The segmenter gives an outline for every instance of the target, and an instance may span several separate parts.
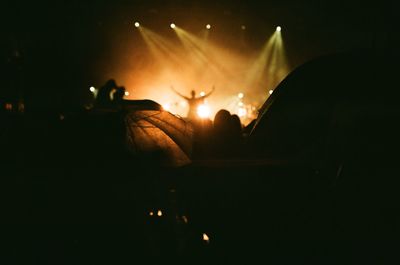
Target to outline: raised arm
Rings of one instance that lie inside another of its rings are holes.
[[[211,90],[206,94],[202,97],[205,98],[209,96],[214,92],[215,88],[215,86],[213,86]]]
[[[171,86],[171,89],[178,95],[183,98],[187,100],[191,99],[181,94],[176,90],[172,87],[174,86]]]

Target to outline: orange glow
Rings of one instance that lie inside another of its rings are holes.
[[[209,118],[211,114],[211,110],[210,110],[209,106],[205,105],[207,104],[203,104],[199,106],[197,110],[197,113],[200,118]]]
[[[238,110],[237,100],[245,97],[247,102],[252,102],[252,105],[261,106],[268,95],[264,92],[270,90],[287,73],[286,68],[281,68],[280,50],[274,47],[281,47],[282,41],[275,36],[266,47],[258,47],[259,51],[252,49],[248,51],[231,49],[230,44],[223,43],[212,38],[204,38],[204,32],[212,33],[205,29],[197,35],[187,31],[179,26],[175,25],[174,31],[167,34],[151,30],[141,25],[133,33],[132,46],[127,50],[125,45],[120,47],[114,56],[119,63],[110,67],[111,71],[107,72],[107,76],[111,76],[120,84],[125,86],[128,91],[135,91],[130,94],[129,99],[151,99],[161,104],[164,109],[180,116],[186,117],[189,107],[182,99],[171,90],[171,86],[184,95],[190,97],[191,90],[195,90],[197,96],[207,93],[214,85],[216,90],[207,98],[207,104],[209,111],[208,117],[213,118],[218,110],[224,109],[236,114]],[[269,63],[273,63],[275,67],[269,67]]]

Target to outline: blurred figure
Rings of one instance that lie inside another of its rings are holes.
[[[231,115],[229,111],[222,109],[217,112],[214,119],[214,124],[213,128],[214,134],[214,155],[218,157],[228,158],[229,157],[235,157],[240,156],[242,149],[243,143],[242,130],[242,126],[239,117],[236,115]]]
[[[107,108],[112,107],[118,104],[122,103],[124,95],[125,95],[125,87],[121,86],[122,87],[118,87],[114,79],[111,79],[106,82],[106,84],[99,89],[98,94],[96,98],[95,105],[95,107],[100,108]]]
[[[118,104],[122,102],[123,100],[124,94],[125,96],[125,91],[126,91],[125,87],[121,86],[122,87],[118,87],[111,92],[112,94],[112,101]]]
[[[98,94],[96,98],[95,106],[98,107],[102,108],[103,107],[109,107],[111,104],[111,99],[110,95],[113,89],[114,89],[117,87],[116,83],[114,79],[111,79],[107,81],[106,84],[99,88]]]
[[[205,101],[204,100],[212,94],[215,89],[215,87],[213,86],[210,92],[202,96],[196,97],[196,93],[195,90],[192,90],[191,93],[191,97],[187,97],[181,94],[177,91],[171,86],[171,88],[175,93],[181,97],[186,100],[189,106],[189,110],[187,116],[187,118],[191,120],[195,120],[198,118],[197,111],[199,106],[203,104],[204,104]]]

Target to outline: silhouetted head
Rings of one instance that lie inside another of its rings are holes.
[[[230,130],[231,126],[231,115],[229,111],[222,109],[216,113],[214,120],[214,129],[217,131],[225,131]]]
[[[191,97],[194,98],[195,98],[196,93],[195,90],[192,90],[191,93]]]
[[[107,81],[105,85],[105,87],[113,88],[116,87],[116,83],[114,79],[111,79]]]
[[[231,115],[231,117],[232,129],[236,131],[240,131],[242,130],[242,126],[239,116],[235,114]]]

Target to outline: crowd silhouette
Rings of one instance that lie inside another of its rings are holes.
[[[5,264],[58,264],[93,263],[100,264],[121,263],[146,259],[149,264],[171,263],[184,264],[238,264],[255,263],[260,260],[273,264],[397,264],[397,248],[399,241],[399,170],[397,159],[400,132],[397,123],[399,119],[398,92],[393,86],[396,77],[393,61],[363,54],[347,54],[321,58],[313,61],[296,70],[277,87],[262,109],[258,119],[243,127],[238,116],[221,108],[212,119],[182,119],[164,111],[158,103],[150,100],[123,100],[125,88],[110,80],[100,88],[92,108],[54,114],[1,112],[1,186],[3,222],[17,224],[51,224],[39,229],[17,228],[2,236],[7,243]],[[179,167],[164,166],[162,157],[169,154],[158,146],[174,142],[191,161]],[[128,139],[152,143],[150,150],[131,152],[127,146]],[[156,127],[165,131],[167,136],[156,142]],[[375,94],[378,80],[386,92]],[[346,93],[334,93],[340,85]]]

